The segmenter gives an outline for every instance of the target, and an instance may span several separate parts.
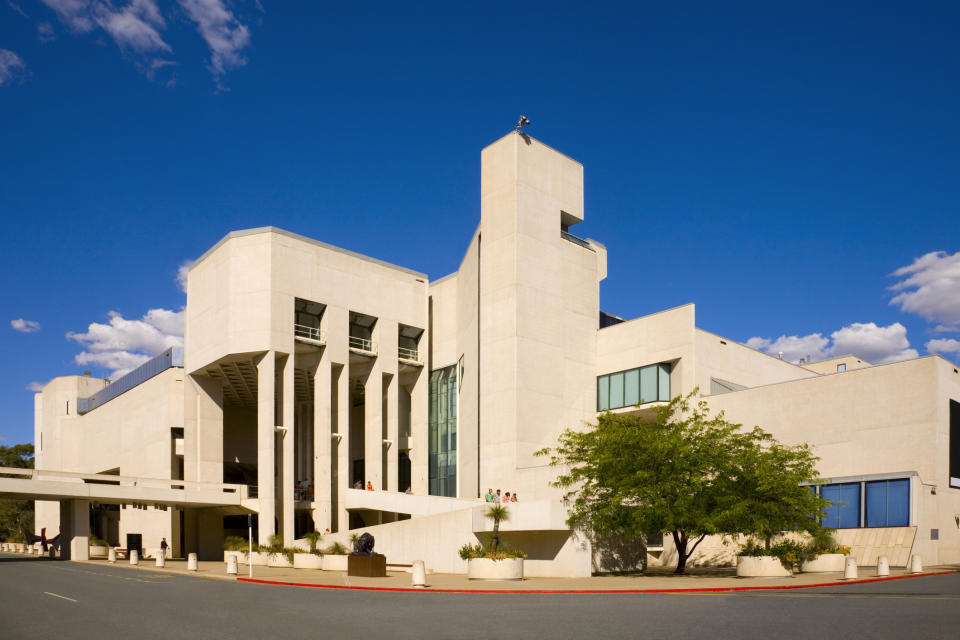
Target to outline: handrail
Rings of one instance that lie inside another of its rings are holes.
[[[319,328],[294,323],[294,333],[295,337],[311,340],[322,343],[325,342],[325,337],[323,333]]]
[[[376,353],[376,345],[371,340],[350,335],[349,338],[349,347],[368,352]]]
[[[561,230],[561,237],[573,243],[588,249],[595,252],[594,248],[589,241],[585,240],[567,232]]]
[[[114,486],[135,486],[172,488],[182,490],[217,490],[227,493],[243,493],[246,489],[246,485],[226,483],[217,483],[179,480],[167,478],[151,478],[124,476],[105,474],[94,474],[38,469],[28,469],[0,467],[0,475],[15,475],[37,480],[63,478],[115,483]]]
[[[398,357],[402,359],[419,362],[419,358],[418,349],[413,349],[402,347],[398,347]]]

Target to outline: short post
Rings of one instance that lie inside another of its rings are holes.
[[[108,562],[113,563],[117,562],[117,552],[115,548],[111,547],[108,551]]]
[[[131,565],[138,565],[139,559],[139,553],[136,549],[132,549],[129,553],[129,561]]]
[[[238,575],[238,561],[236,555],[232,555],[228,557],[227,568],[227,575]]]
[[[198,571],[198,567],[197,554],[195,553],[189,553],[188,558],[188,565],[187,567],[189,571]]]
[[[922,573],[923,571],[922,559],[919,554],[915,554],[911,556],[909,569],[909,573]]]
[[[889,576],[890,574],[889,562],[887,556],[879,556],[877,566],[877,576],[882,577]]]
[[[161,568],[165,568],[165,555],[162,550],[161,552],[157,554],[156,559],[156,567]]]
[[[423,560],[417,560],[413,562],[412,569],[412,584],[414,587],[423,588],[426,586],[425,571],[425,564]]]
[[[843,580],[858,579],[858,569],[856,559],[849,555],[846,559]]]

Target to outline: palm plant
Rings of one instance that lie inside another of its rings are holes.
[[[319,542],[322,541],[323,536],[320,532],[312,531],[305,534],[304,537],[307,541],[310,547],[310,553],[314,554],[318,553],[317,547]]]
[[[498,503],[494,503],[488,507],[484,514],[486,518],[491,518],[493,521],[492,540],[490,549],[491,553],[496,553],[499,542],[499,527],[501,522],[509,520],[509,510],[505,505]]]

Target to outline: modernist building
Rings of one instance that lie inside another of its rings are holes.
[[[489,487],[519,493],[508,529],[513,544],[528,551],[529,575],[586,575],[593,569],[591,542],[567,530],[559,491],[549,485],[556,472],[533,452],[554,445],[561,430],[594,421],[599,411],[642,412],[697,387],[713,408],[746,425],[759,424],[784,442],[810,442],[821,459],[822,493],[840,503],[827,516],[866,563],[883,551],[899,565],[912,550],[930,563],[960,562],[960,375],[952,363],[935,356],[877,367],[851,355],[800,367],[696,328],[693,304],[628,321],[600,312],[599,283],[606,275],[606,247],[570,232],[584,218],[582,165],[523,134],[512,133],[482,150],[481,219],[457,272],[431,282],[426,275],[272,227],[230,232],[189,269],[184,352],[173,349],[114,383],[83,377],[56,378],[36,398],[37,463],[40,468],[248,485],[246,507],[257,514],[257,536],[262,543],[278,532],[289,545],[313,528],[341,541],[356,528],[372,529],[384,553],[400,563],[423,557],[438,571],[464,571],[455,549],[490,530],[476,502]],[[185,513],[141,504],[93,514],[97,534],[121,542],[128,533],[172,540],[175,554],[191,549],[215,557],[224,535],[246,532],[243,515],[208,509]],[[57,505],[38,504],[37,527],[56,528]],[[719,543],[702,551],[701,562],[728,554]]]

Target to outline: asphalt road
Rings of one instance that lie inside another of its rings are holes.
[[[492,595],[365,592],[273,586],[161,574],[118,567],[43,560],[0,554],[0,640],[150,638],[339,638],[363,640],[382,638],[737,638],[871,638],[960,638],[960,574],[808,590],[696,595]]]

